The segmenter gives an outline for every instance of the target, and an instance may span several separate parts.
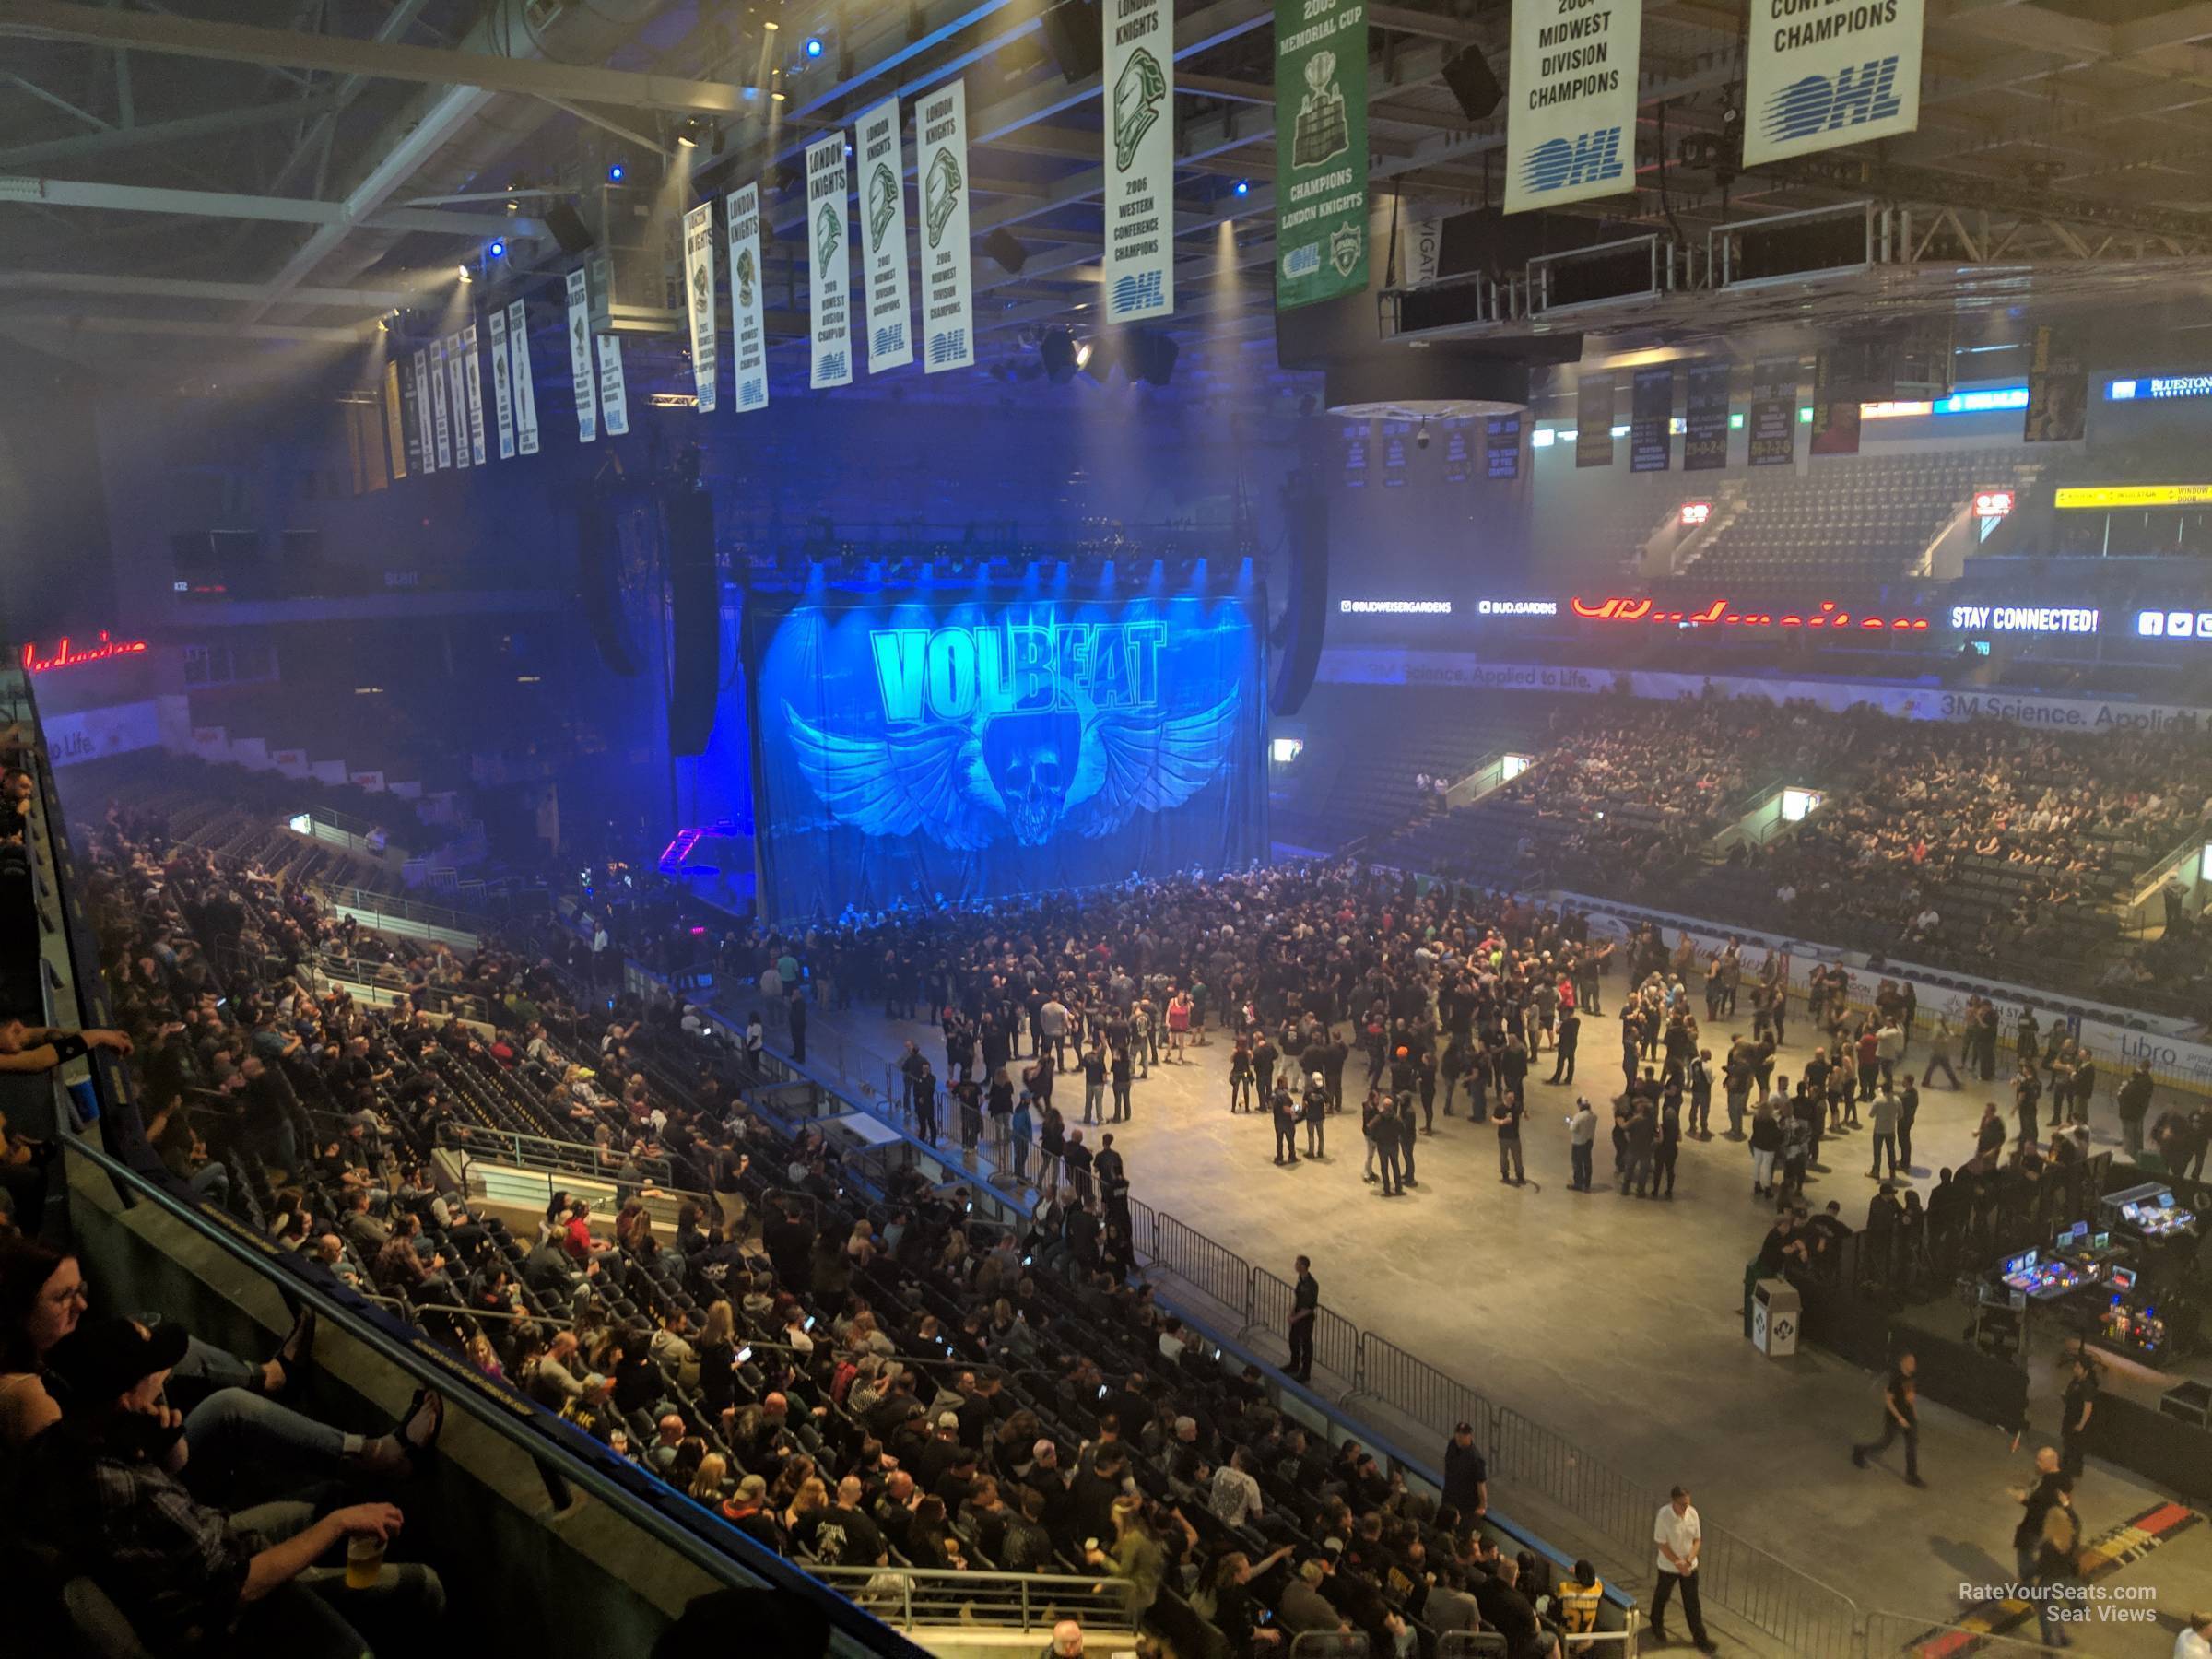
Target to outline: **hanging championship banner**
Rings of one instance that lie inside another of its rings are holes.
[[[1381,422],[1382,456],[1382,481],[1384,488],[1402,488],[1407,483],[1409,423],[1395,421]]]
[[[1470,427],[1467,421],[1451,421],[1445,428],[1443,475],[1448,482],[1465,482],[1471,475]]]
[[[968,169],[964,83],[956,80],[923,100],[917,121],[919,143],[918,168],[922,218],[921,281],[926,373],[973,364],[972,275],[969,247]]]
[[[725,221],[733,318],[733,346],[736,410],[743,413],[765,407],[768,402],[759,243],[759,185],[750,183],[725,197]]]
[[[589,278],[586,271],[581,267],[567,274],[568,331],[573,391],[580,443],[594,442],[597,435],[597,376],[594,368],[592,340],[589,324]]]
[[[1575,464],[1578,468],[1611,465],[1614,458],[1614,377],[1610,372],[1584,373],[1579,377],[1578,389]]]
[[[1103,36],[1103,86],[1108,107],[1102,131],[1105,227],[1104,285],[1109,322],[1122,322],[1165,316],[1173,311],[1174,194],[1173,0],[1110,0],[1100,8]]]
[[[467,426],[462,336],[457,333],[447,337],[445,344],[445,373],[451,407],[453,452],[455,465],[463,469],[471,465],[471,449]]]
[[[1808,453],[1815,455],[1855,455],[1860,448],[1861,409],[1866,371],[1865,349],[1847,345],[1820,350],[1815,357],[1813,406],[1814,416]]]
[[[1346,427],[1345,434],[1347,444],[1344,482],[1347,488],[1364,488],[1368,482],[1371,454],[1371,423],[1362,422]]]
[[[1727,462],[1733,365],[1725,359],[1702,359],[1689,364],[1687,375],[1684,463],[1683,471],[1723,469]]]
[[[433,473],[438,469],[437,448],[433,433],[434,402],[431,390],[433,376],[429,363],[429,347],[417,350],[413,365],[414,394],[419,468],[424,475]]]
[[[518,453],[524,456],[538,453],[539,432],[533,376],[529,355],[527,313],[524,301],[517,298],[507,309],[510,361],[512,369]]]
[[[683,241],[696,406],[700,414],[712,413],[718,405],[718,344],[715,312],[714,229],[712,203],[709,200],[688,212],[683,218]]]
[[[390,465],[391,477],[396,481],[406,477],[410,462],[409,449],[403,418],[400,382],[397,363],[386,360],[384,378],[384,401],[387,443],[391,457]]]
[[[598,399],[602,419],[609,437],[628,435],[629,430],[622,344],[618,337],[611,335],[596,336],[598,361]]]
[[[1368,281],[1367,0],[1276,0],[1277,307],[1284,310],[1365,289]]]
[[[436,457],[439,469],[451,470],[455,465],[455,453],[449,427],[449,380],[445,361],[445,347],[442,340],[433,339],[429,347],[429,374]]]
[[[1515,415],[1487,418],[1485,438],[1486,477],[1491,479],[1517,479],[1522,442],[1522,417]]]
[[[847,385],[853,381],[849,302],[848,187],[844,136],[837,131],[807,147],[806,151],[811,347],[809,386],[817,389]]]
[[[482,466],[488,464],[477,325],[473,322],[463,331],[461,338],[465,359],[464,387],[466,394],[467,428],[474,465]]]
[[[508,321],[505,308],[496,307],[489,312],[488,324],[492,359],[495,416],[499,454],[503,461],[515,456],[513,409],[507,337]]]
[[[1505,212],[1521,212],[1621,193],[1633,185],[1642,0],[1513,0],[1511,31]]]
[[[2074,331],[2045,324],[2034,328],[2028,381],[2029,400],[2024,419],[2023,438],[2026,442],[2078,441],[2084,437],[2088,394],[2088,372],[2078,336]]]
[[[1754,0],[1747,51],[1743,162],[1747,167],[1914,130],[1918,120],[1924,13],[1921,0]]]
[[[1800,363],[1798,358],[1793,355],[1754,360],[1748,426],[1748,463],[1753,465],[1794,464],[1797,405],[1796,401]]]
[[[898,102],[894,97],[864,114],[857,124],[855,152],[859,168],[869,368],[873,373],[912,363],[903,178],[904,165]]]
[[[1671,429],[1674,396],[1674,370],[1672,364],[1640,368],[1634,371],[1631,388],[1630,472],[1667,471],[1671,465]]]

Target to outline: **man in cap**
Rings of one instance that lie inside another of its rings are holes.
[[[391,1539],[404,1523],[400,1510],[384,1502],[347,1506],[318,1519],[308,1503],[274,1503],[235,1515],[202,1504],[175,1478],[186,1457],[182,1418],[166,1405],[163,1387],[189,1341],[181,1325],[164,1324],[151,1331],[125,1318],[88,1321],[53,1350],[49,1365],[59,1382],[63,1418],[31,1442],[24,1455],[21,1524],[62,1554],[65,1571],[86,1572],[112,1598],[147,1646],[161,1653],[199,1641],[242,1653],[276,1646],[300,1654],[298,1631],[318,1631],[307,1659],[367,1651],[334,1604],[302,1613],[298,1598],[317,1594],[300,1581],[310,1568],[350,1538]],[[382,1568],[374,1590],[339,1592],[351,1599],[374,1594],[430,1615],[443,1608],[442,1588],[429,1568]],[[335,1573],[318,1589],[344,1583]]]

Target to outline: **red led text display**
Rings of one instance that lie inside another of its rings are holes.
[[[20,649],[19,665],[24,671],[34,674],[128,655],[144,653],[149,649],[147,641],[141,640],[115,641],[103,630],[90,645],[80,645],[68,637],[62,638],[50,656],[40,656],[34,644],[27,643]]]
[[[1609,623],[1647,623],[1682,627],[1729,626],[1816,629],[1826,631],[1926,631],[1930,625],[1925,617],[1860,615],[1828,600],[1808,610],[1754,610],[1738,608],[1724,598],[1716,598],[1701,608],[1691,610],[1668,607],[1651,598],[1614,596],[1594,600],[1576,596],[1570,601],[1573,613],[1583,619]]]

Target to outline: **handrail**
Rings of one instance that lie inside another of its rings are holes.
[[[947,1625],[1031,1630],[1049,1628],[1060,1618],[1077,1618],[1093,1636],[1102,1631],[1134,1632],[1127,1582],[1107,1576],[889,1567],[812,1567],[812,1573],[831,1587],[847,1586],[852,1598],[898,1629]]]
[[[854,1652],[924,1659],[924,1651],[800,1569],[655,1477],[607,1454],[582,1455],[571,1442],[584,1438],[516,1391],[484,1376],[459,1358],[412,1334],[394,1332],[383,1317],[355,1304],[359,1300],[217,1207],[187,1204],[115,1158],[74,1135],[64,1137],[65,1154],[85,1159],[108,1175],[126,1200],[150,1202],[261,1277],[277,1280],[286,1298],[301,1303],[387,1364],[441,1392],[449,1406],[522,1452],[554,1477],[582,1490],[702,1571],[735,1588],[765,1583],[825,1610],[833,1629]]]
[[[349,885],[310,883],[311,888],[335,909],[358,910],[476,936],[481,934],[483,918],[455,909]]]

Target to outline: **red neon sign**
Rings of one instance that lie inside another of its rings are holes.
[[[39,673],[121,656],[144,653],[150,648],[145,640],[114,641],[103,630],[98,634],[98,643],[88,649],[73,650],[69,637],[61,638],[52,657],[38,658],[34,644],[27,643],[20,649],[20,665],[27,673]]]
[[[1973,512],[1977,516],[1985,518],[2005,517],[2012,512],[2015,504],[2015,493],[2003,488],[1977,491],[1973,498]]]
[[[1738,611],[1723,597],[1696,611],[1660,608],[1653,599],[1614,596],[1593,602],[1578,596],[1570,601],[1574,615],[1587,619],[1616,623],[1642,621],[1680,627],[1716,626],[1774,627],[1837,630],[1874,630],[1926,631],[1930,625],[1925,618],[1865,616],[1857,617],[1828,599],[1809,612]]]
[[[1679,512],[1679,522],[1683,526],[1693,527],[1701,525],[1708,522],[1712,509],[1711,501],[1694,501],[1682,504]]]

